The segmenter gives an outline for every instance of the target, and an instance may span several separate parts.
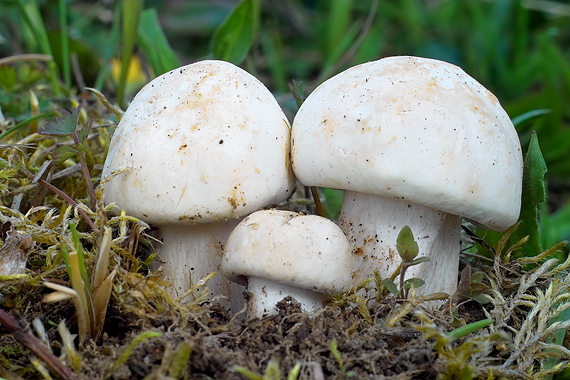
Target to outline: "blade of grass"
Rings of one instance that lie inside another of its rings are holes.
[[[112,26],[107,39],[106,38],[107,43],[103,49],[103,57],[102,64],[93,87],[99,91],[102,89],[110,64],[109,63],[112,57],[115,52],[116,47],[120,38],[120,31],[122,10],[122,6],[121,2],[117,2],[114,10],[113,21]]]
[[[43,53],[53,57],[53,55],[45,27],[41,17],[37,3],[35,0],[23,1],[25,0],[19,0],[18,5],[25,22],[32,31]],[[55,96],[61,96],[61,87],[57,78],[58,68],[56,63],[53,59],[47,62],[48,68],[48,76],[52,86]]]
[[[0,134],[0,140],[15,132],[21,128],[35,121],[50,117],[55,115],[55,111],[52,110],[30,118],[21,122],[17,124],[13,127]]]
[[[124,0],[123,3],[122,17],[123,21],[122,26],[122,41],[121,64],[121,71],[119,85],[117,91],[117,101],[122,108],[125,108],[124,97],[125,88],[130,64],[130,60],[138,37],[138,28],[142,9],[144,2],[143,0]]]
[[[523,113],[523,114],[513,118],[512,120],[513,124],[517,129],[523,124],[528,121],[540,116],[547,114],[549,114],[553,111],[550,109],[535,109],[537,110],[533,110]]]
[[[491,319],[485,319],[483,320],[477,321],[458,328],[452,331],[448,335],[448,340],[453,341],[463,337],[479,330],[492,324],[495,321]]]
[[[69,52],[68,38],[67,17],[67,9],[65,0],[59,0],[59,14],[60,18],[61,40],[63,72],[65,85],[69,90],[71,87],[70,55]]]

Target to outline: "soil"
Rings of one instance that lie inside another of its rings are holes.
[[[89,344],[81,351],[80,379],[108,378],[117,380],[136,379],[167,378],[178,348],[188,347],[191,351],[183,371],[178,378],[191,379],[244,379],[249,378],[237,371],[236,366],[243,367],[257,374],[264,374],[270,362],[277,361],[283,380],[297,363],[301,365],[298,379],[341,379],[345,378],[368,379],[435,379],[438,375],[437,356],[431,345],[416,329],[404,326],[385,328],[383,324],[388,311],[394,308],[395,304],[382,303],[369,310],[376,322],[370,325],[360,314],[356,306],[329,306],[314,315],[303,313],[298,302],[287,296],[278,306],[279,314],[249,321],[232,317],[218,304],[204,304],[199,311],[176,316],[162,315],[147,319],[137,317],[114,304],[110,305],[104,330],[105,334],[101,345]],[[54,353],[59,357],[61,346],[55,323],[64,318],[71,319],[73,310],[71,303],[59,303],[57,307],[30,299],[22,319],[29,321],[38,316],[48,331]],[[0,377],[19,379],[16,374],[26,373],[23,368],[30,366],[29,353],[0,328],[0,354],[12,364],[12,371],[0,372]],[[162,335],[143,340],[128,357],[125,363],[111,370],[113,364],[135,337],[145,331],[155,331]],[[334,350],[341,356],[335,358]]]

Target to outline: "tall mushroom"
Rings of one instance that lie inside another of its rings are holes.
[[[295,212],[275,210],[265,210],[253,213],[244,219],[233,231],[227,241],[222,262],[222,272],[231,280],[247,286],[247,290],[251,293],[248,310],[249,317],[259,318],[267,313],[272,314],[276,313],[275,304],[288,295],[296,299],[305,311],[312,312],[323,307],[326,294],[338,294],[349,290],[351,285],[351,274],[350,250],[346,237],[340,228],[328,219],[313,215],[303,215]]]
[[[150,82],[136,95],[114,133],[102,174],[106,203],[114,202],[128,213],[159,227],[159,236],[164,241],[159,251],[160,258],[164,263],[165,273],[178,295],[211,272],[218,272],[224,243],[239,218],[268,205],[278,203],[288,197],[294,185],[294,178],[290,163],[290,125],[273,96],[261,82],[248,73],[232,64],[221,61],[202,61],[170,71]],[[230,283],[220,274],[208,282],[210,298],[216,295],[230,295]]]
[[[456,289],[460,243],[460,226],[462,216],[497,230],[505,230],[516,222],[519,214],[522,183],[522,157],[519,139],[511,121],[495,96],[457,66],[436,60],[405,56],[387,58],[353,67],[324,82],[305,101],[295,117],[292,133],[292,156],[294,170],[301,183],[346,190],[338,223],[348,236],[353,252],[355,279],[359,281],[370,276],[377,270],[384,279],[393,273],[401,262],[395,248],[397,235],[404,225],[408,225],[417,239],[421,255],[429,256],[431,261],[411,268],[405,273],[425,280],[422,293],[441,292],[451,293]]]

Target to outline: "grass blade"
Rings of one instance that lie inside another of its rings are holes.
[[[23,0],[19,0],[18,3],[21,13],[26,23],[32,32],[43,53],[52,57],[53,55],[46,30],[36,1],[32,0],[25,1]],[[58,79],[58,68],[56,63],[53,59],[47,62],[48,68],[48,76],[52,86],[55,96],[61,96],[61,88]]]
[[[144,2],[141,0],[124,0],[123,3],[122,17],[123,21],[121,63],[121,72],[119,84],[117,91],[117,98],[119,105],[123,108],[125,107],[124,98],[125,89],[131,57],[138,37],[138,29],[140,18],[140,16]]]
[[[70,89],[71,87],[70,56],[69,51],[68,38],[67,19],[67,15],[66,0],[59,0],[59,13],[60,19],[61,37],[62,59],[64,80],[67,88]]]
[[[549,114],[553,111],[549,109],[537,109],[535,110],[530,111],[523,113],[523,114],[513,118],[512,121],[514,126],[518,128],[521,125],[530,120],[535,118],[546,114]]]
[[[95,81],[94,87],[97,91],[101,91],[110,66],[110,61],[114,53],[120,37],[120,30],[122,10],[121,3],[117,2],[115,8],[111,30],[107,39],[107,43],[103,50],[103,58],[99,72]]]
[[[13,127],[0,134],[0,140],[1,140],[7,136],[15,132],[21,128],[35,121],[50,117],[55,115],[55,111],[49,111],[33,117],[32,117],[17,124]]]
[[[477,321],[458,328],[450,332],[448,335],[449,340],[452,341],[456,340],[477,331],[492,324],[495,321],[491,319],[486,319]]]

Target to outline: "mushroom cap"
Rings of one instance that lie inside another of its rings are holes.
[[[295,181],[290,162],[290,124],[270,91],[256,78],[234,65],[223,61],[202,61],[164,73],[146,85],[136,96],[121,120],[113,136],[102,176],[105,183],[105,203],[115,202],[129,214],[157,225],[192,224],[234,218],[250,213],[267,205],[282,201],[291,193]]]
[[[313,215],[304,215],[289,211],[266,210],[253,213],[240,222],[228,238],[224,251],[221,268],[223,274],[230,280],[244,285],[248,282],[244,277],[254,277],[324,293],[336,294],[350,290],[352,277],[350,248],[346,237],[340,228],[328,219]]]
[[[437,60],[405,56],[387,58],[353,67],[324,82],[305,100],[294,120],[292,134],[292,156],[294,172],[303,184],[348,190],[405,200],[471,219],[496,230],[504,230],[516,222],[520,210],[523,162],[519,138],[513,124],[495,96],[457,66]]]

